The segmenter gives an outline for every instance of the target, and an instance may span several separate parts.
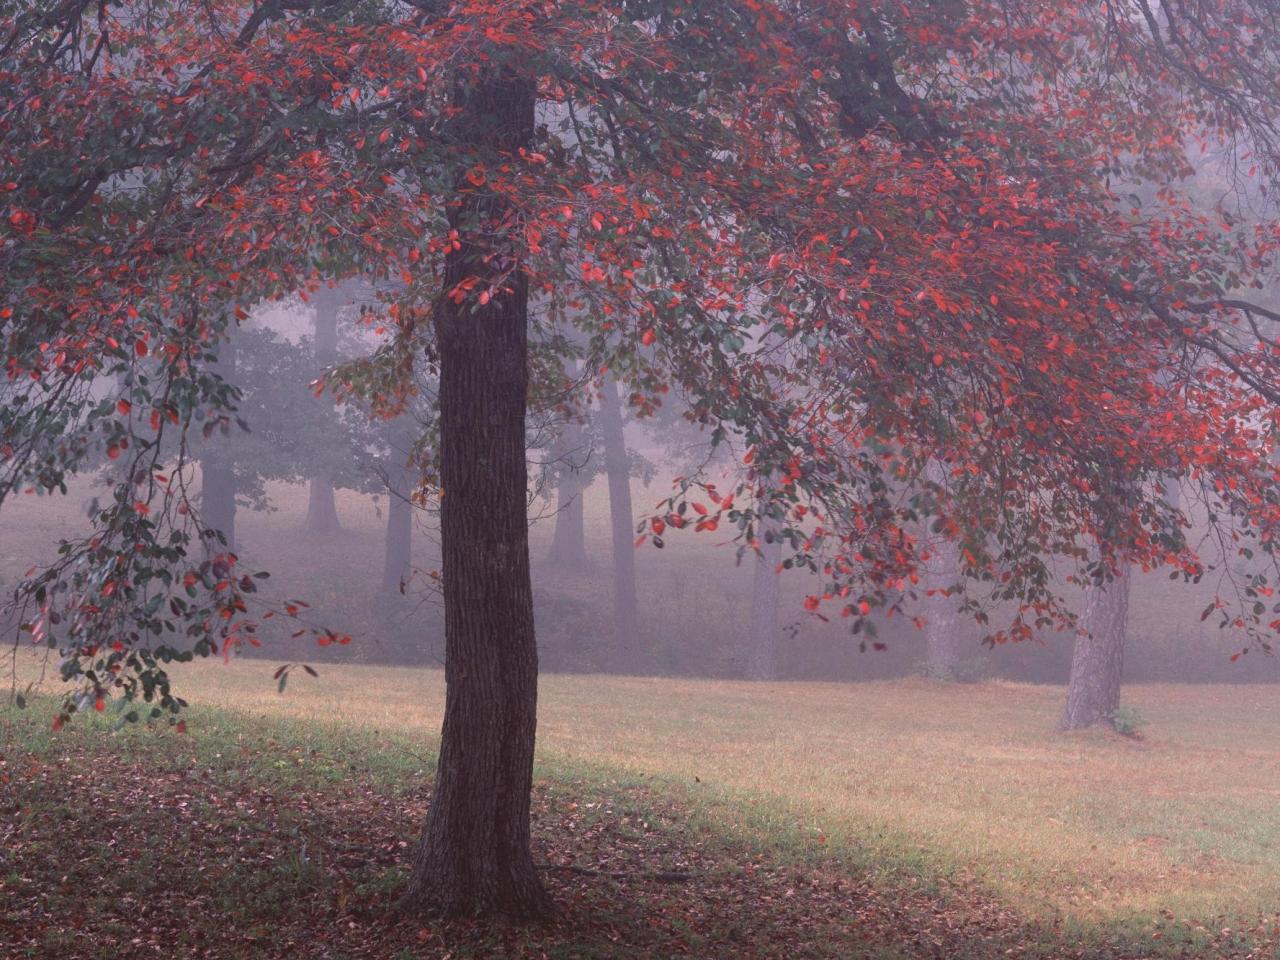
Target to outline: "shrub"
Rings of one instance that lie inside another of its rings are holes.
[[[1149,720],[1133,707],[1119,707],[1110,714],[1108,719],[1116,732],[1128,737],[1137,738],[1141,736],[1141,729],[1148,724]]]

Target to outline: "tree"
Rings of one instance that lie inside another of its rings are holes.
[[[585,539],[585,523],[583,493],[596,468],[592,463],[593,439],[585,412],[585,404],[567,403],[562,414],[562,420],[551,444],[549,465],[553,470],[556,504],[552,542],[546,560],[558,569],[580,574],[589,568]],[[571,365],[565,372],[571,393],[577,379],[576,365]]]
[[[349,292],[340,288],[320,291],[312,300],[314,315],[314,336],[313,345],[314,361],[318,372],[326,370],[338,360],[338,313],[350,299]],[[342,528],[337,514],[333,478],[326,472],[320,472],[308,477],[308,503],[303,529],[309,534],[319,536],[332,535]]]
[[[779,568],[782,561],[782,539],[775,525],[766,520],[762,524],[757,553],[752,564],[752,586],[749,634],[746,663],[747,679],[765,681],[778,679],[778,653],[780,572]]]
[[[486,234],[492,224],[502,222],[510,208],[502,192],[474,189],[449,214],[456,242],[445,258],[445,290],[473,281],[489,293],[482,304],[447,296],[438,305],[435,318],[440,372],[441,512],[446,630],[446,706],[435,790],[405,900],[415,907],[452,913],[494,912],[537,917],[549,906],[529,850],[529,816],[536,715],[537,660],[529,563],[526,506],[525,426],[528,355],[528,283],[510,239]],[[536,81],[515,64],[484,65],[474,76],[457,78],[452,96],[456,142],[489,163],[532,146]]]
[[[1080,635],[1075,639],[1066,703],[1059,727],[1065,730],[1079,729],[1098,724],[1114,725],[1113,716],[1119,707],[1132,568],[1127,563],[1122,565],[1111,579],[1086,587]]]
[[[411,454],[402,449],[393,449],[387,467],[386,487],[388,499],[388,511],[381,590],[385,594],[401,593],[411,573],[412,559],[412,536],[414,507],[412,496],[420,478],[415,471]]]
[[[626,662],[634,663],[639,652],[639,621],[635,574],[634,517],[630,486],[632,465],[628,455],[617,385],[612,377],[605,377],[601,388],[599,412],[609,493],[613,571],[613,599],[615,642],[619,656]]]
[[[944,528],[930,538],[929,556],[924,565],[924,581],[927,587],[926,668],[928,675],[941,679],[955,679],[963,658],[963,643],[957,605],[950,592],[952,586],[961,576],[960,550]],[[925,471],[929,482],[943,490],[946,485],[946,466],[935,459],[930,459]]]
[[[200,506],[204,527],[202,534],[212,552],[219,553],[236,551],[237,476],[233,450],[229,442],[229,425],[223,421],[220,437],[215,432],[206,438],[201,457],[201,491]],[[215,368],[217,375],[224,380],[233,380],[236,370],[236,345],[231,341],[221,353]]]
[[[197,416],[230,417],[236,399],[210,366],[247,304],[358,275],[404,282],[381,309],[385,336],[360,387],[390,416],[416,391],[415,360],[438,368],[448,694],[438,777],[405,902],[431,912],[537,914],[547,906],[527,845],[537,671],[528,572],[524,443],[530,355],[575,353],[616,377],[637,417],[652,413],[675,388],[717,444],[735,440],[752,472],[772,479],[761,503],[753,476],[726,492],[691,474],[644,526],[651,539],[681,527],[753,539],[763,516],[778,518],[796,565],[822,578],[805,607],[846,617],[855,636],[874,645],[872,611],[919,584],[923,547],[914,532],[938,510],[968,532],[962,610],[990,623],[992,643],[1076,622],[1050,573],[1054,558],[1106,576],[1122,559],[1198,578],[1206,568],[1150,481],[1171,474],[1195,480],[1221,534],[1262,546],[1244,589],[1269,596],[1280,529],[1280,476],[1267,458],[1280,386],[1273,311],[1221,292],[1257,284],[1277,249],[1275,232],[1240,230],[1222,210],[1209,219],[1178,202],[1187,140],[1249,141],[1264,177],[1280,168],[1275,77],[1280,36],[1265,0],[1127,9],[1049,3],[641,2],[539,4],[504,0],[261,4],[129,0],[107,7],[74,2],[5,16],[0,44],[0,187],[6,195],[0,270],[9,396],[0,411],[0,499],[28,484],[56,490],[96,447],[137,461],[88,536],[20,589],[42,638],[65,651],[63,673],[84,691],[178,707],[163,670],[172,635],[194,630],[201,653],[253,639],[245,595],[256,583],[229,558],[208,569],[188,558],[190,516],[157,451]],[[1225,625],[1264,645],[1276,629],[1264,600],[1221,598]],[[105,404],[83,385],[148,355],[162,370]],[[1162,208],[1130,214],[1112,186],[1155,175],[1171,181]],[[930,456],[952,467],[943,498],[916,481]],[[762,328],[789,346],[785,369],[756,346]],[[1196,357],[1176,391],[1161,385],[1160,370]],[[558,107],[537,121],[540,95]]]

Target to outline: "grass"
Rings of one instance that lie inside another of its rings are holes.
[[[797,872],[709,828],[681,795],[657,795],[646,782],[590,768],[542,770],[534,785],[534,854],[545,869],[559,910],[551,922],[525,927],[467,922],[439,923],[391,909],[405,879],[404,858],[424,815],[431,756],[415,741],[329,724],[273,718],[250,723],[241,711],[198,707],[189,734],[135,727],[113,732],[107,719],[91,715],[53,736],[45,722],[52,703],[44,698],[26,713],[0,707],[0,957],[48,960],[128,956],[240,958],[456,958],[843,957],[892,960],[919,955],[896,942],[940,937],[936,900],[889,898],[865,882],[820,869]]]
[[[275,662],[242,660],[176,669],[179,692],[197,704],[187,738],[137,729],[111,734],[101,718],[80,718],[58,737],[48,732],[48,701],[20,714],[0,706],[0,954],[60,959],[123,951],[209,957],[614,956],[1052,957],[1269,956],[1280,883],[1280,728],[1275,685],[1126,687],[1125,703],[1148,721],[1141,738],[1056,732],[1062,688],[1002,682],[951,686],[913,678],[856,684],[744,682],[548,674],[541,684],[536,833],[547,864],[696,865],[702,879],[683,888],[551,872],[563,919],[549,932],[438,930],[383,922],[425,803],[443,703],[443,674],[433,669],[326,663],[315,681],[296,670],[283,696],[269,678]],[[349,571],[379,569],[382,521],[364,496],[339,496],[346,534],[331,544],[302,538],[299,491],[274,484],[280,512],[245,519],[246,552],[276,573],[277,590],[313,601],[327,624],[358,633],[351,657],[380,655],[371,635],[388,625],[365,612],[386,602]],[[710,673],[737,653],[750,574],[704,537],[638,553],[648,639],[670,650],[701,651]],[[10,582],[75,524],[83,483],[72,497],[6,505],[6,551],[0,575]],[[787,657],[824,677],[823,665],[873,662],[849,653],[843,633],[806,622],[787,647]],[[1135,594],[1135,623],[1159,633],[1204,599],[1146,577]],[[587,627],[608,623],[608,569],[603,563],[587,578],[541,569],[542,582],[578,601]],[[438,612],[405,604],[393,612],[413,651],[439,649]],[[593,557],[608,556],[600,485],[587,498]],[[434,546],[419,530],[418,560],[429,569]],[[1250,656],[1242,661],[1263,678],[1276,663]],[[549,523],[534,526],[535,558],[545,549]],[[175,905],[134,912],[168,889]],[[797,598],[809,582],[792,576],[786,589]],[[162,827],[142,830],[153,808]]]
[[[1037,929],[1065,931],[1078,943],[1151,942],[1151,936],[1256,926],[1272,915],[1280,892],[1280,724],[1273,687],[1148,686],[1129,689],[1126,701],[1151,721],[1140,741],[1107,733],[1059,734],[1054,726],[1062,695],[1058,688],[1006,683],[949,686],[916,679],[851,685],[800,683],[760,684],[599,676],[546,676],[540,690],[539,771],[544,783],[644,783],[655,798],[679,798],[684,822],[803,870],[835,862],[844,876],[876,876],[891,887],[943,894],[953,884],[980,892]],[[297,744],[366,738],[359,756],[388,767],[385,784],[420,783],[430,768],[443,702],[442,673],[426,669],[326,666],[317,681],[297,675],[279,696],[262,661],[184,666],[176,678],[192,701],[218,707],[236,731],[285,730]],[[345,770],[291,761],[310,787]]]

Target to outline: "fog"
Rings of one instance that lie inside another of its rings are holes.
[[[997,678],[1054,684],[1067,682],[1074,635],[1048,630],[1027,641],[991,646],[973,619],[939,610],[920,587],[894,614],[875,613],[878,647],[860,643],[840,619],[805,610],[803,600],[820,589],[820,574],[778,568],[780,552],[767,561],[725,531],[667,530],[660,550],[649,540],[635,547],[634,531],[647,517],[664,515],[677,478],[699,471],[725,491],[743,477],[725,452],[712,449],[708,431],[688,422],[678,397],[649,418],[623,413],[626,457],[609,459],[600,384],[584,383],[585,405],[529,419],[529,524],[540,664],[543,671],[727,678],[854,681],[939,673],[930,660],[927,624],[943,618],[953,641],[953,678],[973,682]],[[417,469],[431,454],[419,441],[431,425],[412,412],[386,422],[316,391],[314,382],[345,359],[357,357],[375,341],[358,309],[372,300],[367,289],[349,286],[257,309],[232,340],[238,360],[226,378],[244,392],[237,409],[244,423],[210,439],[197,439],[186,474],[203,513],[231,531],[243,567],[270,572],[262,597],[306,603],[296,621],[262,624],[263,647],[240,647],[238,655],[285,661],[442,666],[444,654],[437,494]],[[1265,654],[1231,660],[1232,638],[1200,614],[1216,593],[1213,580],[1191,586],[1158,571],[1133,577],[1125,641],[1124,682],[1248,683],[1280,680],[1280,663]],[[13,586],[28,569],[55,558],[59,540],[89,532],[88,509],[113,483],[113,462],[74,478],[67,496],[24,496],[5,504],[3,582]],[[313,635],[291,637],[300,623],[352,636],[350,645],[319,647]],[[209,487],[234,475],[235,509],[214,503]],[[618,517],[612,502],[620,488],[631,495]],[[614,547],[614,523],[630,533],[620,549]],[[618,554],[631,554],[632,569],[615,570]]]

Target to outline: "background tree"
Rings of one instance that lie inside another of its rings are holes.
[[[583,494],[599,467],[591,421],[577,395],[580,385],[576,362],[571,362],[565,371],[568,393],[549,451],[549,462],[556,498],[553,536],[546,560],[559,570],[580,574],[589,568],[586,545]]]
[[[314,336],[311,343],[316,380],[337,363],[340,357],[338,329],[340,312],[353,306],[361,292],[359,283],[349,283],[332,287],[322,287],[313,294],[310,301],[314,319]],[[308,477],[308,504],[304,525],[305,531],[311,535],[321,536],[332,535],[341,529],[336,507],[334,479],[323,466]]]
[[[928,675],[940,679],[956,679],[964,657],[964,641],[957,602],[951,596],[951,588],[962,576],[959,548],[949,535],[945,521],[940,518],[933,522],[934,529],[927,534],[929,555],[924,564],[924,582],[927,594],[925,609],[927,620],[925,629],[926,649],[925,669]],[[935,459],[930,459],[926,467],[927,480],[941,490],[946,488],[946,465]]]
[[[627,449],[617,383],[612,377],[605,377],[600,390],[599,415],[609,495],[613,582],[614,640],[619,658],[624,662],[634,663],[641,653],[638,604],[636,588],[634,532],[635,520],[630,489],[632,464]]]
[[[778,679],[779,647],[780,567],[783,559],[783,544],[778,524],[762,518],[757,548],[752,565],[752,590],[750,604],[749,638],[746,660],[746,675],[748,679],[765,681]]]

